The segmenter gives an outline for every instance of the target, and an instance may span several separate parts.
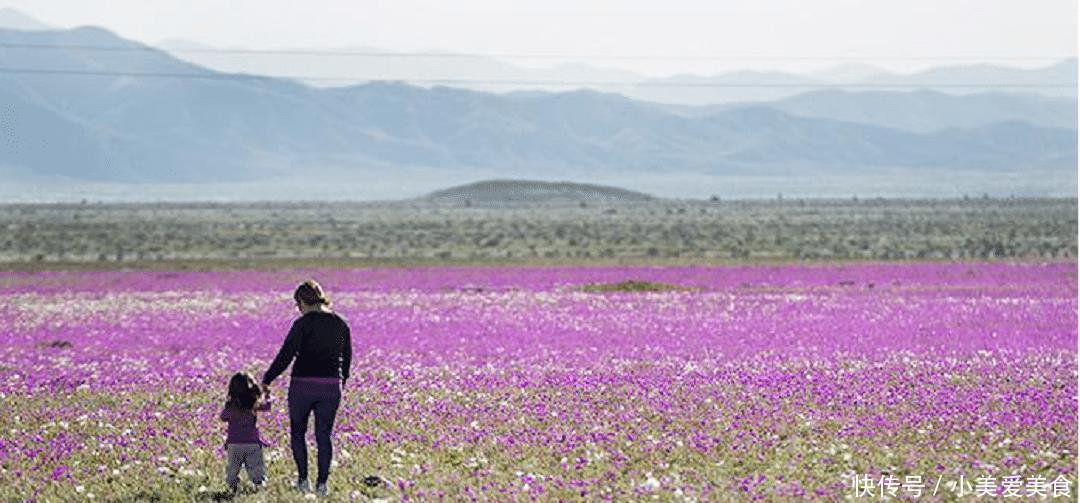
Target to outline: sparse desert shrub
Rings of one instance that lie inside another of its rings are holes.
[[[691,288],[679,285],[651,281],[635,280],[627,280],[622,282],[612,283],[595,283],[582,286],[580,290],[591,293],[628,292],[656,292],[679,291],[689,291],[693,289]]]

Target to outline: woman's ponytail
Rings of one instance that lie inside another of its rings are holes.
[[[313,280],[308,280],[298,286],[294,293],[294,298],[297,302],[313,306],[321,304],[328,307],[332,304],[319,284]]]

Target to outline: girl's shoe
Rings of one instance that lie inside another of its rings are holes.
[[[311,492],[311,488],[309,483],[307,479],[298,480],[295,486],[296,490],[302,493],[307,493]]]
[[[318,483],[316,486],[316,494],[320,496],[329,496],[329,491],[327,483]]]

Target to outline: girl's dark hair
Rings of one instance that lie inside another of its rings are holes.
[[[246,372],[238,372],[231,377],[229,384],[229,391],[228,404],[242,410],[252,410],[262,393],[262,391],[251,374]]]
[[[319,283],[313,280],[308,280],[298,286],[294,293],[294,299],[298,302],[310,305],[315,305],[322,304],[330,307],[331,303]]]

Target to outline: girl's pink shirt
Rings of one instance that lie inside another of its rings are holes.
[[[226,402],[219,416],[221,420],[228,423],[225,444],[254,444],[267,445],[260,437],[257,425],[257,416],[256,411],[269,411],[272,402],[268,399],[258,404],[253,410],[244,410],[231,406]]]

